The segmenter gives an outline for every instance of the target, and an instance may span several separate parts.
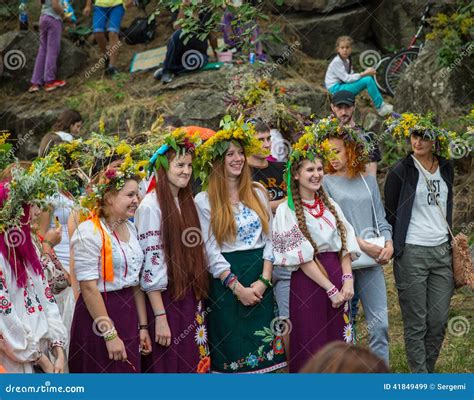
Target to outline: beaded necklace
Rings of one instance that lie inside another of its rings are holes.
[[[313,217],[318,218],[319,218],[324,214],[325,208],[323,201],[315,194],[314,197],[314,201],[311,205],[303,201],[302,202],[303,205]]]

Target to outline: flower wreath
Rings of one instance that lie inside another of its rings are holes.
[[[68,179],[67,173],[59,162],[48,159],[36,159],[28,170],[24,169],[19,166],[14,166],[11,171],[12,179],[5,186],[8,191],[8,195],[0,210],[0,233],[12,227],[20,228],[21,224],[21,220],[24,215],[24,210],[23,206],[27,204],[34,204],[42,208],[48,205],[48,198],[64,188],[64,184]]]
[[[171,149],[175,151],[177,155],[184,155],[188,153],[190,154],[194,153],[198,144],[200,144],[201,140],[198,133],[191,135],[189,135],[187,131],[181,128],[179,128],[164,136],[161,146],[158,148],[149,161],[148,165],[148,169],[151,174],[154,168],[158,169],[162,167],[166,170],[170,169],[168,159],[165,155],[167,151]]]
[[[330,115],[330,117],[322,119],[311,125],[305,128],[307,132],[311,132],[321,141],[331,138],[337,138],[341,139],[345,142],[354,143],[357,151],[359,154],[368,160],[370,143],[355,129],[349,126],[350,125],[341,126],[336,118]]]
[[[314,133],[312,126],[305,127],[305,132],[293,146],[289,158],[286,169],[286,176],[288,205],[290,209],[294,210],[294,203],[291,188],[292,177],[291,174],[291,168],[293,163],[297,163],[306,159],[313,161],[317,158],[321,158],[324,162],[336,156],[327,138],[322,140],[316,135]]]
[[[388,118],[385,122],[386,128],[385,132],[390,134],[396,139],[406,141],[414,132],[421,134],[425,139],[436,142],[434,152],[439,155],[445,158],[451,158],[452,148],[458,146],[457,142],[462,139],[458,138],[457,132],[447,130],[438,126],[433,122],[434,118],[434,114],[430,112],[425,115],[410,113],[404,113],[399,116]]]
[[[233,142],[243,147],[246,156],[257,154],[264,154],[266,155],[261,143],[256,137],[255,129],[253,124],[244,123],[243,118],[239,118],[236,122],[230,115],[226,115],[220,122],[221,129],[204,143],[196,149],[196,156],[194,159],[194,166],[195,176],[200,178],[202,182],[204,191],[207,186],[208,178],[213,166],[214,161],[223,157],[227,151],[231,142]]]
[[[89,194],[83,198],[81,202],[82,207],[86,208],[94,212],[97,207],[98,203],[103,197],[105,193],[110,187],[114,186],[117,191],[121,190],[124,186],[126,181],[134,177],[145,178],[146,174],[146,167],[149,161],[141,159],[133,152],[133,148],[124,141],[120,141],[115,151],[115,155],[119,156],[123,160],[118,166],[114,167],[109,166],[104,172],[97,183],[93,184],[89,187]]]

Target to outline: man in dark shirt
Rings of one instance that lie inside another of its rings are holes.
[[[357,125],[353,119],[353,116],[355,108],[355,95],[349,91],[340,91],[333,94],[331,101],[331,109],[334,115],[338,120],[341,125],[348,125],[360,132],[359,133],[369,144],[370,151],[369,156],[370,161],[366,167],[366,172],[371,175],[376,176],[377,170],[377,162],[381,161],[381,154],[376,135],[372,132],[366,132],[361,126]]]
[[[286,187],[283,176],[285,167],[285,163],[269,160],[265,155],[253,155],[248,158],[248,162],[252,169],[253,181],[261,183],[267,190],[272,210],[275,214],[276,209],[284,200],[286,196]],[[270,127],[264,122],[260,120],[252,120],[249,122],[254,123],[256,131],[256,136],[262,143],[262,147],[266,150],[271,150],[271,140]]]

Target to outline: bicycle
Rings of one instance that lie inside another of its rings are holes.
[[[392,96],[393,96],[400,79],[410,64],[414,62],[423,46],[425,42],[421,42],[417,47],[417,43],[422,35],[423,30],[426,26],[431,6],[430,1],[427,1],[420,19],[420,24],[416,32],[412,38],[408,46],[404,49],[391,56],[386,56],[381,58],[379,53],[373,50],[367,50],[360,54],[359,61],[362,67],[374,67],[381,74],[378,76],[383,76],[383,84],[375,78],[376,83],[380,90]]]

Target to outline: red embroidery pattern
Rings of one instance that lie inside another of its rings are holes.
[[[296,224],[288,231],[285,231],[281,233],[274,231],[273,234],[273,247],[274,251],[281,253],[285,253],[297,248],[304,242],[305,238]]]
[[[154,253],[152,256],[151,260],[151,264],[155,266],[158,266],[159,264],[159,257],[158,253]]]
[[[323,216],[322,219],[333,229],[335,229],[335,226],[333,224],[327,217]]]
[[[28,314],[32,314],[35,312],[35,308],[28,292],[27,287],[25,287],[24,290],[24,304]]]
[[[145,255],[149,252],[153,252],[158,250],[162,250],[163,249],[163,245],[161,244],[159,245],[148,246],[144,249],[144,253]]]
[[[56,302],[51,289],[49,286],[46,286],[45,289],[45,296],[50,303],[54,303]]]
[[[7,315],[11,313],[12,309],[12,305],[11,303],[6,296],[0,296],[0,314]]]
[[[161,237],[161,231],[156,231],[156,230],[154,231],[148,231],[139,235],[138,236],[138,240],[141,241],[142,241],[151,237]]]
[[[303,264],[304,262],[304,258],[301,250],[298,251],[298,256],[300,264]]]
[[[143,276],[144,282],[148,283],[152,283],[152,277],[153,275],[150,269],[146,269],[144,270],[144,274]]]

